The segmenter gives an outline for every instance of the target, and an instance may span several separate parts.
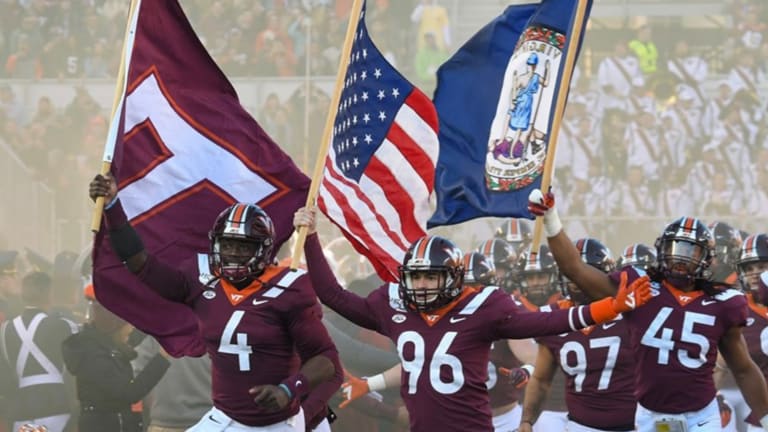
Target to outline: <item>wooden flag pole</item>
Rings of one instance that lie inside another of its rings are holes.
[[[136,26],[136,10],[141,0],[131,0],[128,12],[126,28],[117,77],[111,113],[109,131],[106,142],[103,160],[100,171],[100,175],[105,175],[110,172],[115,143],[117,136],[116,130],[120,125],[118,107],[122,107],[122,102],[126,86],[126,82],[128,62],[127,58],[131,56]],[[93,211],[91,222],[91,230],[94,234],[98,232],[100,228],[105,201],[104,197],[97,198]]]
[[[554,169],[554,162],[560,127],[564,113],[567,96],[570,88],[571,79],[576,60],[577,46],[581,38],[582,28],[588,0],[577,0],[576,12],[573,19],[572,32],[568,39],[568,45],[560,88],[556,102],[555,111],[549,135],[549,140],[540,189],[543,194],[547,192],[551,184],[551,179]],[[535,224],[531,248],[532,253],[538,253],[543,226],[543,217],[537,217]]]
[[[318,153],[306,202],[306,206],[314,206],[322,177],[326,158],[330,144],[332,132],[336,117],[344,85],[344,79],[346,75],[353,43],[360,17],[363,0],[354,0],[351,10],[345,38],[341,54],[336,78],[335,89],[330,102],[324,130]],[[307,227],[302,227],[298,232],[298,237],[294,247],[291,262],[291,269],[297,269],[303,249],[307,234]]]

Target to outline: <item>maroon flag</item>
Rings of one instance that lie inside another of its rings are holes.
[[[263,130],[240,104],[235,90],[200,42],[176,0],[140,2],[133,45],[127,70],[127,84],[120,123],[122,133],[118,133],[112,170],[118,181],[120,199],[128,217],[142,238],[147,251],[166,263],[180,267],[204,262],[209,247],[208,232],[220,211],[235,201],[257,203],[273,218],[278,246],[292,234],[292,214],[305,203],[309,180]],[[98,300],[113,312],[157,339],[170,354],[201,355],[202,347],[196,318],[187,306],[164,300],[146,287],[120,263],[102,229],[96,237],[94,247],[94,285]]]

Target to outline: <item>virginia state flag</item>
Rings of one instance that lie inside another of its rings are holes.
[[[558,93],[569,87],[561,85],[569,39],[576,25],[584,29],[592,4],[592,0],[544,0],[540,3],[509,6],[503,14],[487,25],[475,35],[437,71],[438,79],[434,100],[440,123],[439,134],[440,150],[435,179],[437,209],[428,223],[429,227],[454,224],[479,217],[532,217],[527,210],[527,201],[530,190],[540,186]],[[586,6],[583,18],[576,22],[576,12],[579,1]],[[581,40],[575,46],[580,48]]]
[[[310,181],[239,103],[235,90],[200,42],[176,0],[146,0],[140,2],[130,61],[120,129],[117,137],[112,171],[118,182],[120,200],[129,219],[141,237],[148,252],[171,266],[184,269],[187,262],[197,268],[198,253],[205,254],[209,251],[208,233],[219,213],[234,202],[258,203],[274,221],[278,246],[293,232],[292,217],[296,209],[304,204]],[[141,330],[155,337],[173,355],[201,355],[203,347],[196,317],[188,306],[167,301],[153,292],[130,273],[114,254],[103,227],[94,241],[94,285],[96,297],[104,306]]]

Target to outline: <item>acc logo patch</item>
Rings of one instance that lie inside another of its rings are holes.
[[[216,292],[213,290],[207,290],[202,293],[203,297],[209,300],[210,300],[216,297]]]
[[[403,323],[407,318],[405,315],[401,314],[396,314],[392,316],[392,321],[399,324],[399,323]]]

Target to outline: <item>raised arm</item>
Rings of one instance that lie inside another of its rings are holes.
[[[582,261],[577,250],[563,229],[555,204],[554,196],[551,191],[543,195],[540,190],[534,189],[529,196],[529,211],[534,215],[543,217],[543,228],[551,251],[560,271],[593,299],[601,299],[605,297],[612,296],[616,293],[616,286],[606,274]]]
[[[298,210],[294,216],[294,225],[297,229],[306,226],[308,230],[308,234],[304,248],[308,271],[313,288],[321,302],[355,324],[368,329],[375,330],[379,328],[375,312],[366,299],[346,290],[340,286],[324,256],[321,245],[315,230],[316,226],[315,209],[310,209],[305,207]]]

